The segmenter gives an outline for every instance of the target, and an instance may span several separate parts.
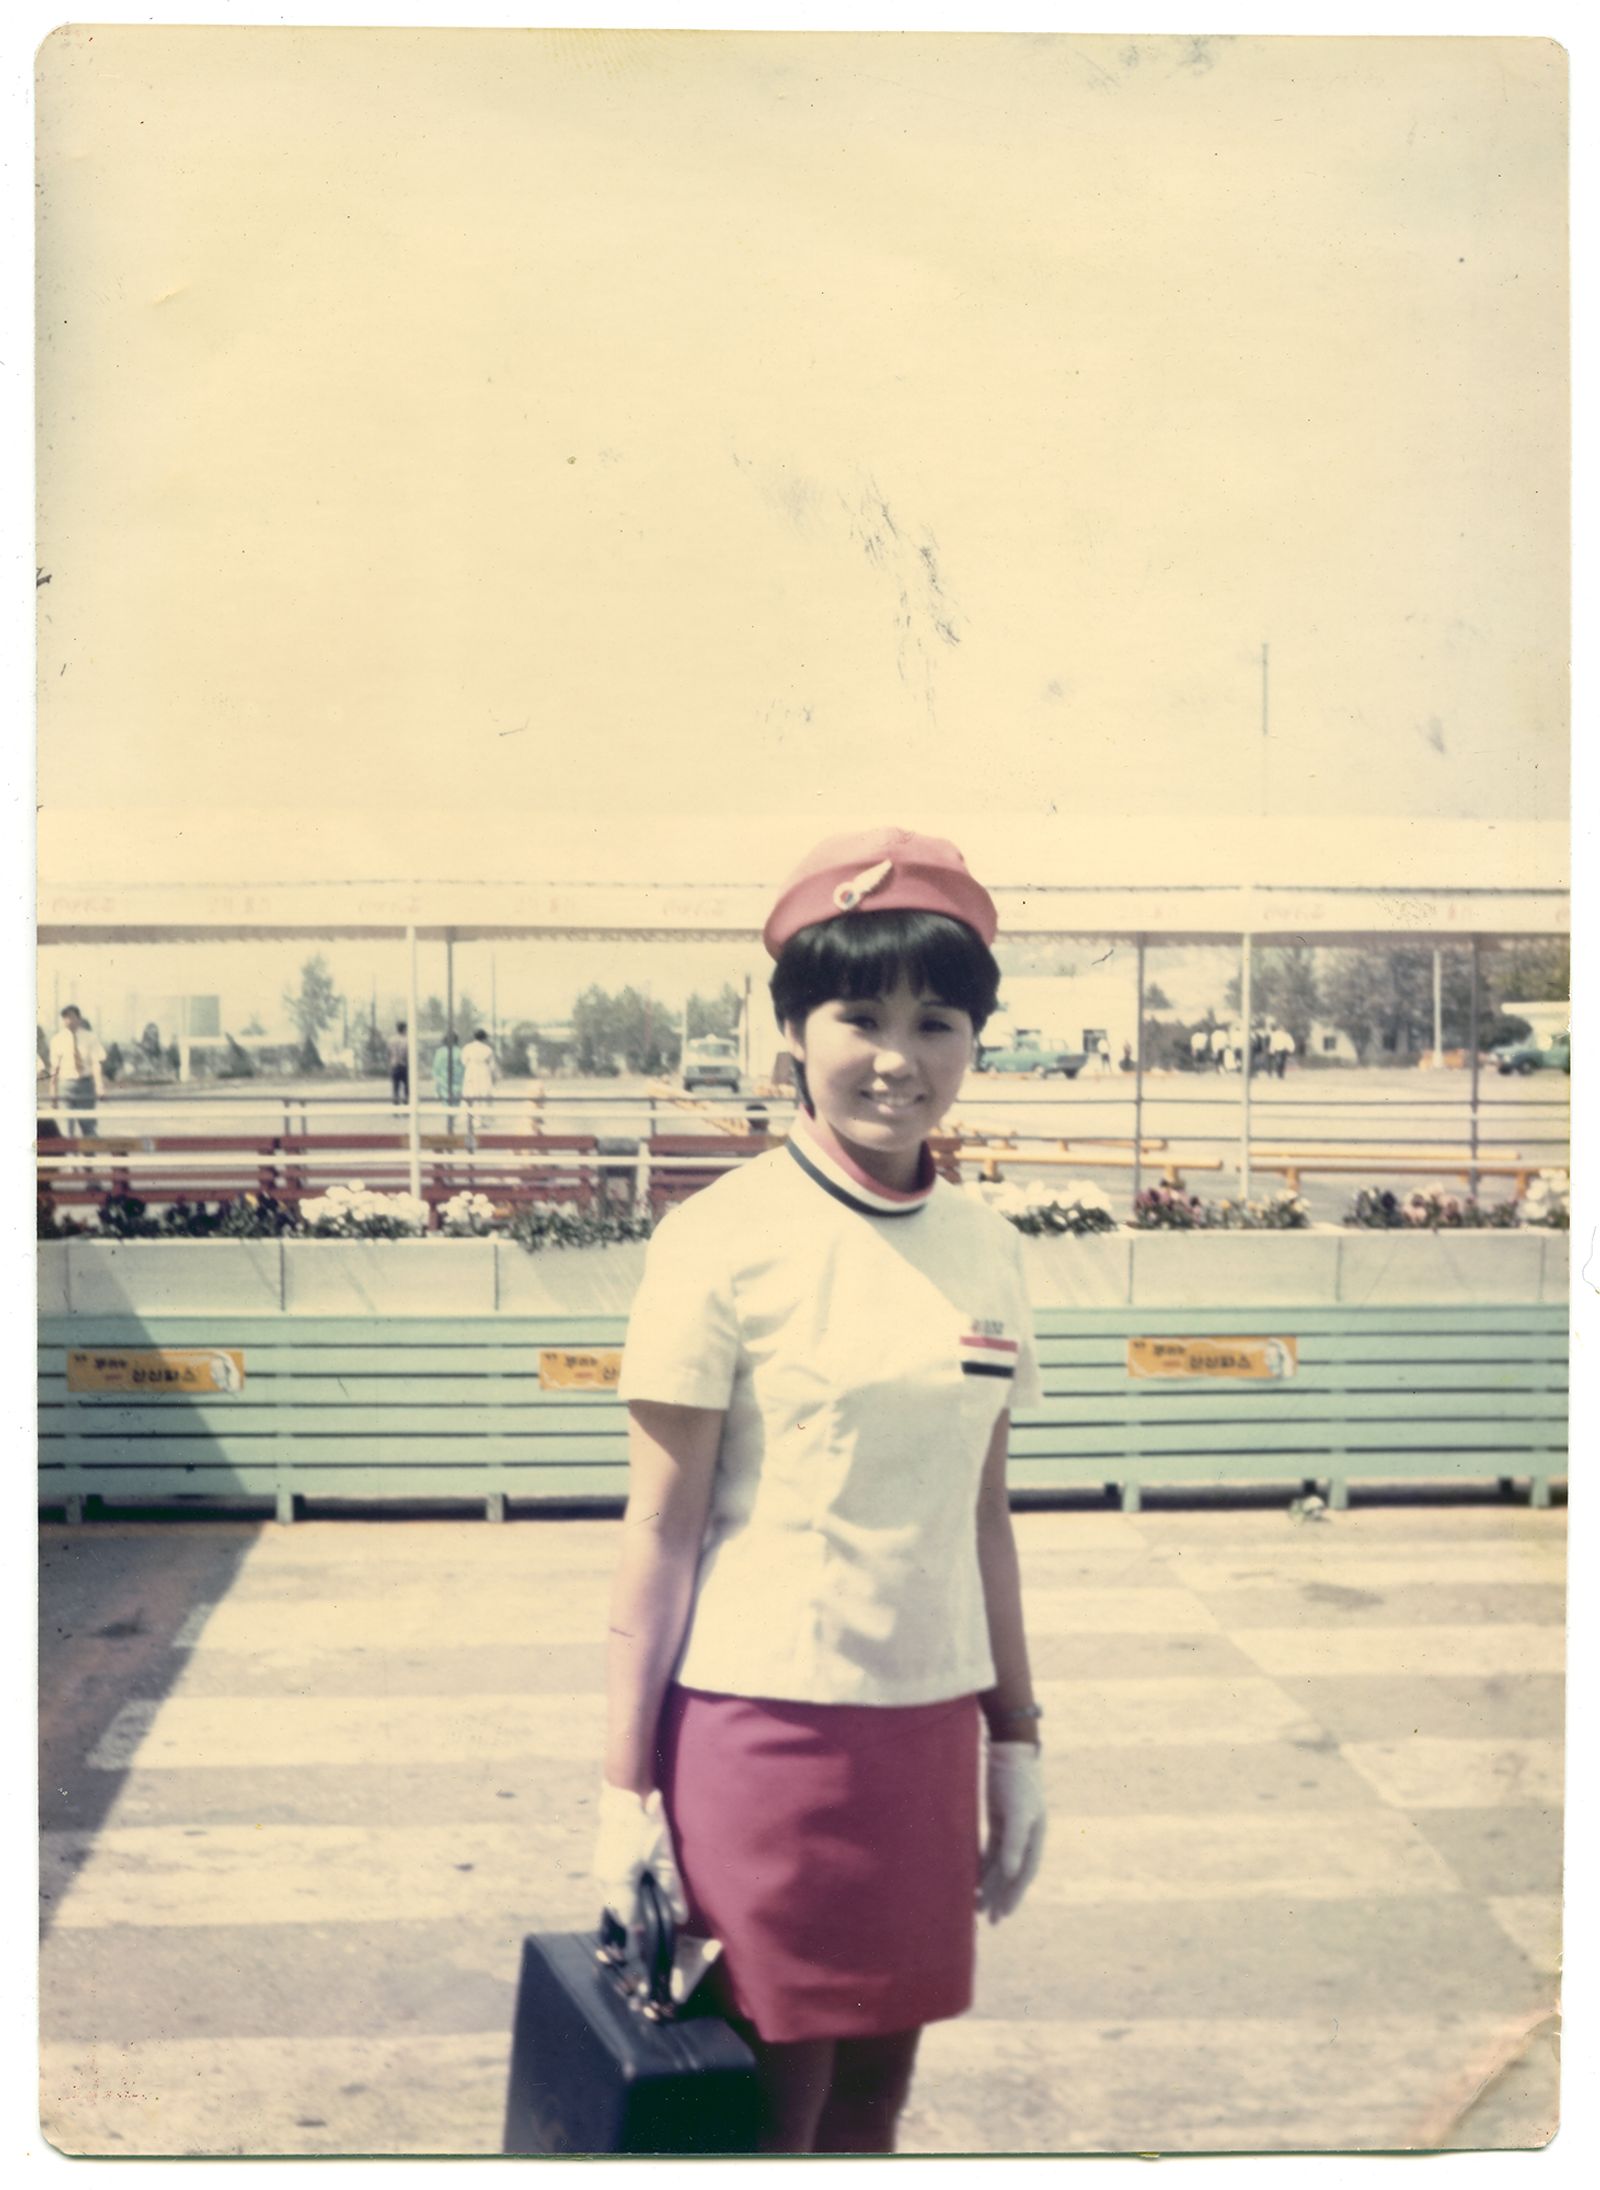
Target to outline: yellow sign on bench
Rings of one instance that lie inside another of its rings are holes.
[[[204,1393],[233,1393],[243,1390],[245,1379],[244,1352],[238,1349],[199,1348],[134,1351],[93,1349],[69,1351],[67,1365],[67,1389],[73,1392]]]
[[[615,1390],[620,1378],[622,1349],[546,1349],[538,1352],[540,1387],[546,1390]]]
[[[1296,1338],[1261,1337],[1150,1338],[1130,1337],[1127,1341],[1127,1374],[1134,1378],[1170,1377],[1281,1380],[1295,1375],[1299,1364]]]

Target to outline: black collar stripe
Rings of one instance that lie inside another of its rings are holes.
[[[830,1177],[803,1152],[796,1137],[791,1135],[786,1144],[788,1151],[804,1172],[822,1189],[844,1205],[860,1213],[878,1217],[899,1218],[916,1214],[927,1205],[925,1197],[903,1205],[873,1202],[858,1198]]]

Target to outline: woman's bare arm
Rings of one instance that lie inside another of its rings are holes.
[[[1038,1720],[1014,1714],[1027,1711],[1034,1701],[1023,1618],[1019,1566],[1007,1493],[1006,1470],[1010,1415],[1003,1410],[994,1429],[981,1477],[977,1510],[978,1551],[992,1659],[996,1670],[996,1685],[979,1697],[992,1737],[1000,1741],[1039,1741]]]
[[[619,1561],[612,1592],[608,1646],[608,1716],[603,1776],[614,1785],[644,1794],[654,1787],[657,1721],[689,1613],[723,1425],[723,1411],[635,1400],[630,1405],[630,1483]]]

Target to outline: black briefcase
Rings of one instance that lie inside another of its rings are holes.
[[[756,2148],[759,2107],[753,2055],[728,2023],[693,2001],[677,2009],[669,1995],[675,1932],[664,1902],[648,1874],[642,1883],[638,1922],[630,1935],[606,1912],[598,1934],[532,1935],[524,1941],[516,2004],[502,2151],[507,2154],[641,2154],[750,2153]]]

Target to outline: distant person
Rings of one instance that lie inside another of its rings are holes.
[[[1199,1070],[1203,1069],[1209,1058],[1210,1044],[1210,1033],[1204,1026],[1195,1028],[1190,1038],[1191,1057],[1194,1069]]]
[[[464,1073],[462,1050],[454,1042],[442,1042],[434,1053],[432,1072],[436,1099],[447,1104],[461,1099]]]
[[[389,1039],[387,1053],[393,1105],[409,1105],[409,1055],[408,1022],[401,1020],[396,1023],[396,1031]]]
[[[1281,1080],[1285,1077],[1288,1062],[1296,1052],[1297,1047],[1293,1033],[1279,1023],[1274,1023],[1268,1038],[1269,1058],[1271,1066],[1275,1068],[1277,1077]]]
[[[104,1089],[104,1049],[75,1004],[68,1004],[61,1012],[62,1026],[50,1043],[50,1097],[52,1104],[74,1114],[68,1119],[69,1131],[81,1137],[92,1137],[95,1131],[95,1106]]]
[[[1135,1062],[1131,1042],[1125,1040],[1122,1049],[1120,1068],[1124,1073],[1135,1071]]]
[[[1227,1068],[1229,1042],[1227,1030],[1223,1026],[1219,1025],[1212,1029],[1210,1036],[1210,1047],[1213,1069],[1219,1073]]]
[[[461,1052],[462,1076],[462,1093],[468,1107],[469,1121],[480,1107],[491,1103],[498,1070],[495,1055],[486,1030],[479,1026]]]
[[[1102,1034],[1096,1045],[1096,1055],[1099,1073],[1103,1076],[1111,1073],[1113,1069],[1111,1050],[1108,1038]]]

